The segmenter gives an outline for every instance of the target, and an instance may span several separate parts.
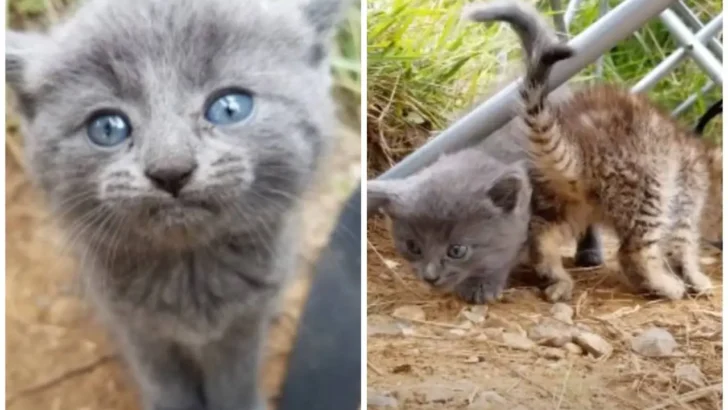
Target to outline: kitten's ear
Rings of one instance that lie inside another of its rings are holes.
[[[48,42],[48,37],[39,33],[13,31],[6,31],[6,49],[5,53],[6,71],[6,83],[16,92],[23,92],[25,85],[25,73],[30,62],[38,55]]]
[[[494,205],[501,209],[505,213],[509,213],[513,211],[518,203],[520,194],[524,184],[522,176],[516,173],[507,173],[500,177],[490,188],[487,193],[487,195]]]
[[[315,27],[317,32],[322,35],[328,35],[340,23],[347,8],[354,4],[352,0],[305,0],[304,12],[308,19]]]
[[[368,217],[379,211],[389,215],[396,211],[400,200],[400,185],[399,181],[381,181],[373,180],[371,181],[367,181],[367,211]]]

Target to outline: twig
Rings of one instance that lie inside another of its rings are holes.
[[[425,325],[429,325],[439,327],[454,329],[469,330],[460,326],[444,323],[437,322],[433,322],[409,318],[397,315],[392,315],[394,318],[407,321],[414,323]]]
[[[408,291],[418,297],[422,297],[422,295],[415,291],[410,287],[406,283],[396,271],[388,266],[383,256],[369,240],[367,240],[369,246],[381,260],[382,262],[392,274],[397,281]]]
[[[719,393],[723,385],[719,383],[709,386],[703,387],[670,399],[652,407],[645,410],[660,410],[665,409],[673,405],[677,402],[678,404],[691,402],[700,399],[709,395],[714,392]]]
[[[381,376],[385,375],[384,374],[380,369],[373,364],[371,362],[367,361],[367,367],[368,367],[376,373]]]
[[[564,378],[561,391],[558,400],[556,407],[556,410],[560,409],[564,398],[567,385],[569,377],[570,377],[574,362],[570,360],[569,367],[564,377]]]
[[[56,377],[21,390],[6,400],[6,406],[10,406],[15,401],[21,398],[34,395],[49,389],[68,380],[90,372],[116,359],[116,354],[108,354],[100,357],[94,361],[88,364],[71,369]]]

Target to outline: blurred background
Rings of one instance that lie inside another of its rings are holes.
[[[98,325],[92,312],[84,302],[76,275],[75,263],[44,206],[43,199],[25,177],[23,166],[23,143],[12,108],[12,97],[6,94],[8,107],[6,114],[6,213],[7,217],[6,234],[6,320],[6,407],[12,410],[137,410],[136,389],[116,355],[113,344],[106,339],[103,328]],[[360,176],[360,8],[350,10],[337,38],[338,49],[333,64],[336,80],[335,93],[339,102],[339,114],[342,124],[332,155],[323,169],[321,180],[307,200],[305,223],[305,245],[300,257],[302,274],[286,295],[285,312],[273,331],[264,372],[264,384],[273,403],[285,369],[287,356],[295,333],[300,310],[307,291],[309,270],[326,242],[339,209],[357,184]],[[62,17],[75,3],[68,0],[8,0],[7,26],[17,30],[42,29]]]
[[[368,224],[367,289],[369,403],[379,403],[372,407],[479,409],[720,409],[722,402],[722,282],[721,253],[706,247],[701,263],[718,288],[714,297],[675,303],[649,302],[622,285],[613,258],[618,244],[609,236],[605,237],[607,265],[590,270],[571,269],[577,284],[570,310],[575,322],[597,335],[601,348],[610,350],[610,354],[587,353],[596,346],[538,347],[529,338],[534,328],[548,320],[552,307],[532,288],[516,286],[506,292],[503,303],[471,309],[451,295],[436,294],[415,279],[405,262],[395,252],[384,218],[371,218]],[[465,0],[369,0],[367,4],[367,177],[378,176],[522,73],[520,43],[506,24],[460,23],[460,14]],[[666,27],[657,18],[603,56],[602,77],[594,63],[571,80],[574,85],[604,80],[631,87],[677,48]],[[705,85],[707,78],[693,61],[688,58],[647,93],[655,102],[670,111]],[[632,338],[652,327],[662,328],[673,339],[656,341],[675,346],[676,356],[649,359],[635,352]],[[574,36],[599,18],[599,0],[583,0],[569,30]],[[715,194],[706,212],[704,235],[711,239],[721,235],[723,198]],[[690,128],[711,104],[722,97],[720,87],[714,87],[679,118]],[[704,24],[722,12],[721,0],[686,0]],[[705,138],[721,143],[722,118],[718,116],[705,131]],[[550,1],[535,1],[551,21]],[[563,254],[568,265],[575,247],[566,245]],[[609,0],[613,8],[621,1]]]

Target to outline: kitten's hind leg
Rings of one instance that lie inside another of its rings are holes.
[[[595,226],[590,224],[585,233],[578,242],[575,257],[575,264],[579,267],[595,267],[600,266],[604,263],[602,245],[600,236]]]
[[[667,270],[663,254],[659,244],[659,230],[650,230],[639,235],[635,234],[625,238],[621,238],[622,242],[619,251],[619,261],[622,271],[629,281],[635,286],[672,300],[681,299],[685,293],[685,286],[681,280]]]
[[[671,231],[667,243],[668,250],[667,254],[670,267],[673,269],[674,273],[683,279],[687,285],[690,291],[700,294],[708,293],[712,287],[712,283],[709,277],[703,273],[699,263],[700,247],[699,227],[697,223],[685,222],[681,222]]]
[[[545,297],[551,302],[564,301],[571,299],[574,283],[569,273],[564,269],[561,256],[561,245],[563,239],[558,225],[537,220],[534,217],[529,227],[530,244],[529,248],[530,252],[530,259],[534,269],[539,276],[546,279],[550,282],[544,291]]]

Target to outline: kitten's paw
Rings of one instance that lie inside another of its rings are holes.
[[[653,280],[648,286],[648,290],[654,293],[658,296],[671,300],[678,300],[683,298],[686,292],[686,287],[682,280],[675,276],[666,274],[659,277],[659,280]]]
[[[701,272],[697,272],[685,278],[688,286],[688,289],[691,293],[695,293],[699,295],[707,295],[711,293],[713,285],[711,279],[706,275]]]
[[[578,251],[575,256],[575,264],[577,267],[581,267],[585,268],[601,266],[604,263],[601,251],[596,249],[588,249],[586,250]]]
[[[498,283],[494,283],[486,279],[474,278],[469,278],[456,286],[455,291],[458,296],[466,302],[472,304],[482,304],[491,303],[500,300],[504,285]]]
[[[572,298],[573,285],[573,281],[569,280],[562,279],[548,286],[544,291],[545,296],[548,301],[553,303],[563,301],[568,301]]]

